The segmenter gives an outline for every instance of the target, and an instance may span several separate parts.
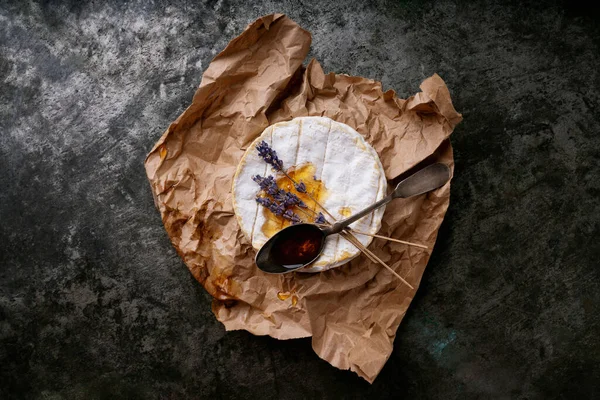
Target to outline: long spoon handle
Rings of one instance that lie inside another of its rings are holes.
[[[357,213],[343,220],[337,222],[330,227],[325,228],[324,231],[326,235],[338,233],[340,232],[349,225],[354,222],[376,209],[380,208],[388,203],[393,200],[393,193],[377,202]]]
[[[450,170],[447,165],[440,163],[435,163],[420,170],[408,177],[398,184],[393,192],[377,202],[357,213],[343,220],[337,222],[330,227],[323,229],[326,235],[338,233],[351,224],[361,218],[373,211],[387,204],[394,199],[400,197],[405,198],[422,194],[438,188],[444,185],[450,179]]]
[[[399,183],[392,194],[393,198],[406,198],[422,194],[434,190],[444,185],[450,178],[450,169],[446,164],[438,163],[434,163],[422,169],[411,175]]]

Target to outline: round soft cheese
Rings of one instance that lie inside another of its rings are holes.
[[[296,192],[292,182],[281,172],[275,171],[259,156],[256,146],[262,141],[267,142],[283,162],[283,169],[293,178],[306,184],[308,193],[338,220],[344,219],[386,196],[387,187],[384,170],[376,152],[361,135],[349,126],[324,117],[300,117],[292,120],[271,125],[255,140],[242,157],[233,180],[233,203],[235,213],[242,231],[257,251],[274,234],[291,223],[276,215],[256,202],[257,196],[267,196],[252,178],[256,175],[264,177],[271,175],[277,179],[279,187],[296,194],[307,204],[306,210],[296,207],[292,210],[305,222],[313,222],[317,213],[323,210],[306,194]],[[328,236],[321,256],[311,265],[301,270],[304,272],[319,272],[345,264],[360,253],[359,249],[338,234]],[[374,234],[380,229],[384,206],[352,224],[351,229]],[[372,236],[354,234],[365,247],[371,242]],[[329,223],[334,221],[323,212]]]

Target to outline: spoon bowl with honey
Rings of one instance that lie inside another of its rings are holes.
[[[399,183],[394,190],[388,196],[357,213],[345,219],[336,222],[329,226],[322,226],[306,223],[302,223],[286,227],[270,238],[261,248],[257,254],[255,261],[258,267],[264,272],[277,274],[291,272],[309,265],[318,259],[322,252],[325,244],[325,238],[329,235],[339,233],[357,220],[397,198],[407,198],[425,193],[443,186],[450,178],[450,170],[447,165],[440,163],[435,163],[424,168],[411,175]]]

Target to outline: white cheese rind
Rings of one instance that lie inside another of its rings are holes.
[[[259,186],[251,178],[255,175],[276,175],[274,171],[259,156],[255,146],[263,140],[275,150],[286,168],[312,162],[316,169],[315,176],[322,181],[329,195],[322,204],[338,220],[345,218],[340,212],[344,208],[350,209],[351,213],[355,213],[386,196],[387,187],[384,170],[376,152],[357,131],[348,126],[325,117],[300,117],[289,121],[275,124],[267,128],[249,147],[240,162],[233,180],[233,196],[234,210],[241,229],[257,251],[268,239],[261,229],[266,220],[261,206],[256,203],[255,198],[260,191]],[[321,272],[345,264],[360,253],[356,247],[339,235],[331,235],[326,240],[324,251],[317,261],[302,271],[306,272]],[[373,234],[380,230],[384,207],[357,221],[350,226],[355,229]],[[364,235],[355,235],[366,247],[373,238]]]

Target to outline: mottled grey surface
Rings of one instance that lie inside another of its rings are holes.
[[[600,396],[600,204],[600,34],[596,17],[583,9],[564,8],[560,3],[525,5],[381,0],[367,5],[357,1],[285,2],[268,1],[251,5],[241,0],[155,2],[0,1],[0,399],[305,398],[590,398]],[[327,70],[376,78],[404,97],[415,93],[421,80],[437,71],[445,80],[464,119],[452,136],[457,165],[450,208],[419,292],[399,330],[392,356],[373,386],[351,373],[335,369],[312,353],[310,340],[279,341],[242,332],[226,333],[210,312],[210,298],[192,278],[170,244],[154,206],[143,168],[144,156],[161,134],[189,103],[211,58],[256,17],[275,11],[285,12],[313,34],[312,54]]]

